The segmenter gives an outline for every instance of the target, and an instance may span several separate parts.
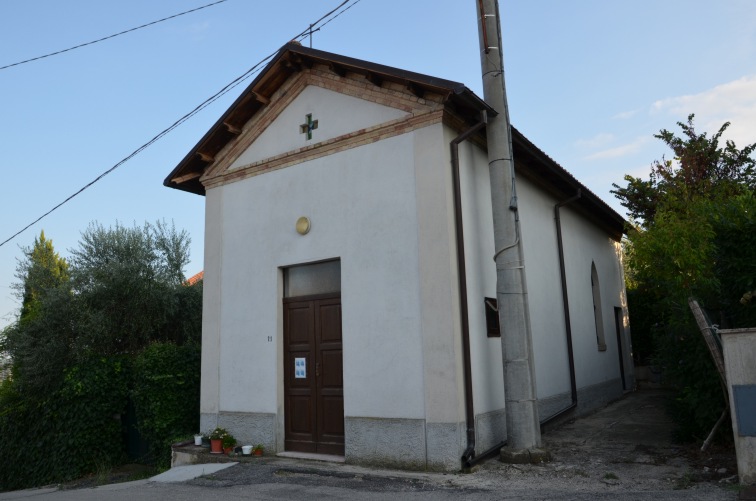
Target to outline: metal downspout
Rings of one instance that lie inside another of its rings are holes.
[[[460,297],[460,309],[463,358],[465,403],[467,446],[461,459],[464,469],[475,455],[475,430],[472,381],[472,365],[471,361],[466,273],[462,211],[458,145],[487,124],[487,114],[484,109],[481,113],[481,121],[464,131],[450,142],[454,206],[454,220],[455,226],[459,293]]]
[[[577,406],[578,401],[572,336],[566,275],[560,213],[560,208],[581,198],[582,194],[579,188],[577,194],[570,198],[556,204],[554,208],[557,236],[557,241],[561,282],[565,328],[568,356],[571,391],[571,404],[541,422],[541,427],[565,414],[570,411],[574,410]]]

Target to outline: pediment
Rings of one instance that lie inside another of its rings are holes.
[[[400,86],[394,88],[376,85],[363,78],[352,78],[316,68],[296,73],[276,91],[265,108],[258,112],[243,126],[237,138],[226,145],[200,180],[206,188],[282,167],[363,144],[365,139],[376,140],[410,130],[428,122],[441,121],[444,107],[441,96],[420,98]]]

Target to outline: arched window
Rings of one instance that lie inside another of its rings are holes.
[[[605,340],[603,320],[601,302],[601,298],[599,280],[594,261],[592,262],[591,269],[591,280],[594,315],[598,348],[601,352],[607,349]]]

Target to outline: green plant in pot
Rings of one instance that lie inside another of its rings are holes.
[[[234,436],[227,432],[225,436],[222,439],[222,446],[224,453],[228,454],[232,452],[237,442]]]
[[[223,443],[226,438],[229,437],[235,441],[230,433],[225,429],[220,427],[216,427],[209,435],[211,446],[211,453],[219,454],[223,452]]]
[[[253,448],[252,453],[257,456],[262,456],[264,451],[264,447],[262,444],[258,444]]]

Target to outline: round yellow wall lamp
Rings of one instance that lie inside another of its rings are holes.
[[[305,235],[310,231],[311,227],[311,223],[308,217],[302,216],[296,222],[296,231],[301,235]]]

